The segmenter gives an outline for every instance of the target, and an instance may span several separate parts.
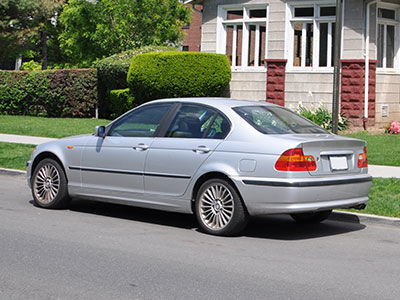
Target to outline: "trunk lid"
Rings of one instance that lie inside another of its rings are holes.
[[[361,172],[361,169],[357,167],[357,160],[359,154],[363,153],[363,149],[366,144],[364,141],[360,140],[337,136],[338,135],[314,135],[312,136],[308,135],[303,142],[299,144],[299,148],[302,148],[304,155],[312,155],[316,161],[317,167],[316,171],[309,172],[311,176],[350,174],[356,174]],[[298,134],[296,138],[301,138]]]

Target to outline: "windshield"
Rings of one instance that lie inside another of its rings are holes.
[[[317,125],[293,112],[282,107],[272,106],[243,106],[232,108],[237,113],[257,130],[265,134],[289,134],[293,133],[302,134],[324,134],[329,133]]]

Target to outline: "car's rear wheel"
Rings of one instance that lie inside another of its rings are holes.
[[[67,189],[67,182],[66,177],[62,168],[58,162],[50,158],[46,158],[37,165],[33,173],[32,180],[32,193],[35,204],[41,207],[46,208],[58,209],[67,207],[70,201]]]
[[[308,212],[291,214],[291,216],[296,222],[301,223],[319,223],[323,221],[329,217],[332,211],[333,210],[325,210],[327,211]]]
[[[233,186],[225,180],[221,179],[211,179],[202,184],[197,194],[195,206],[195,211],[197,219],[201,229],[205,232],[215,235],[227,236],[231,236],[236,234],[243,230],[247,223],[248,219],[248,215],[239,195]]]

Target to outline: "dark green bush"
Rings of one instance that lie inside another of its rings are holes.
[[[141,48],[130,50],[117,54],[111,56],[101,60],[96,65],[98,76],[98,89],[101,112],[101,116],[107,116],[112,112],[108,104],[109,104],[110,99],[108,98],[110,94],[109,91],[117,89],[124,89],[128,87],[127,82],[127,76],[132,57],[138,54],[153,52],[170,51],[176,48],[165,46],[146,46]]]
[[[109,95],[110,101],[110,110],[111,112],[110,117],[113,119],[119,116],[129,110],[133,108],[134,97],[129,93],[129,88],[125,89],[111,90]]]
[[[97,77],[95,69],[73,69],[69,70],[24,71],[0,71],[0,114],[41,116],[58,117],[94,117],[97,100]]]
[[[193,97],[210,97],[221,96],[226,90],[231,78],[231,71],[229,63],[225,55],[194,52],[186,52],[170,51],[172,52],[152,53],[148,53],[134,56],[131,63],[128,75],[128,85],[138,103],[143,103],[147,101],[160,98]]]

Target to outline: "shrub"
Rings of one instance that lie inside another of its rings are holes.
[[[106,85],[109,90],[118,89],[123,89],[128,87],[127,82],[127,76],[132,58],[136,55],[144,53],[153,52],[170,51],[176,48],[165,46],[146,46],[141,48],[130,50],[117,54],[111,56],[103,59],[99,61],[96,65],[97,70],[99,79]]]
[[[323,128],[332,131],[332,114],[320,103],[317,108],[309,109],[303,106],[300,102],[296,110],[297,113],[310,120]],[[340,131],[344,130],[348,128],[348,123],[347,119],[339,114],[338,119],[338,130]]]
[[[385,129],[385,133],[394,134],[400,134],[400,122],[398,122],[392,121]]]
[[[111,90],[109,95],[110,101],[110,111],[112,112],[109,116],[113,119],[119,116],[129,110],[133,108],[134,97],[129,93],[129,89],[127,88],[128,89]]]
[[[127,80],[129,88],[133,93],[137,102],[140,103],[159,98],[192,97],[221,96],[227,88],[231,78],[231,72],[229,63],[225,55],[194,52],[184,52],[172,51],[174,52],[149,53],[138,55],[133,58],[130,66]]]
[[[176,49],[168,46],[146,46],[141,48],[130,50],[117,54],[111,56],[101,60],[96,65],[99,83],[98,85],[99,99],[101,110],[101,114],[106,117],[110,112],[108,104],[110,99],[108,98],[110,94],[109,91],[117,89],[124,89],[128,87],[127,80],[127,76],[132,57],[138,54],[153,52],[170,51]]]
[[[24,70],[41,70],[41,64],[32,60],[28,61],[30,62],[23,62],[20,69],[21,71]]]
[[[22,71],[0,71],[0,114],[24,115],[58,117],[93,117],[95,114],[95,110],[97,102],[97,77],[95,69],[76,69],[70,70]]]

